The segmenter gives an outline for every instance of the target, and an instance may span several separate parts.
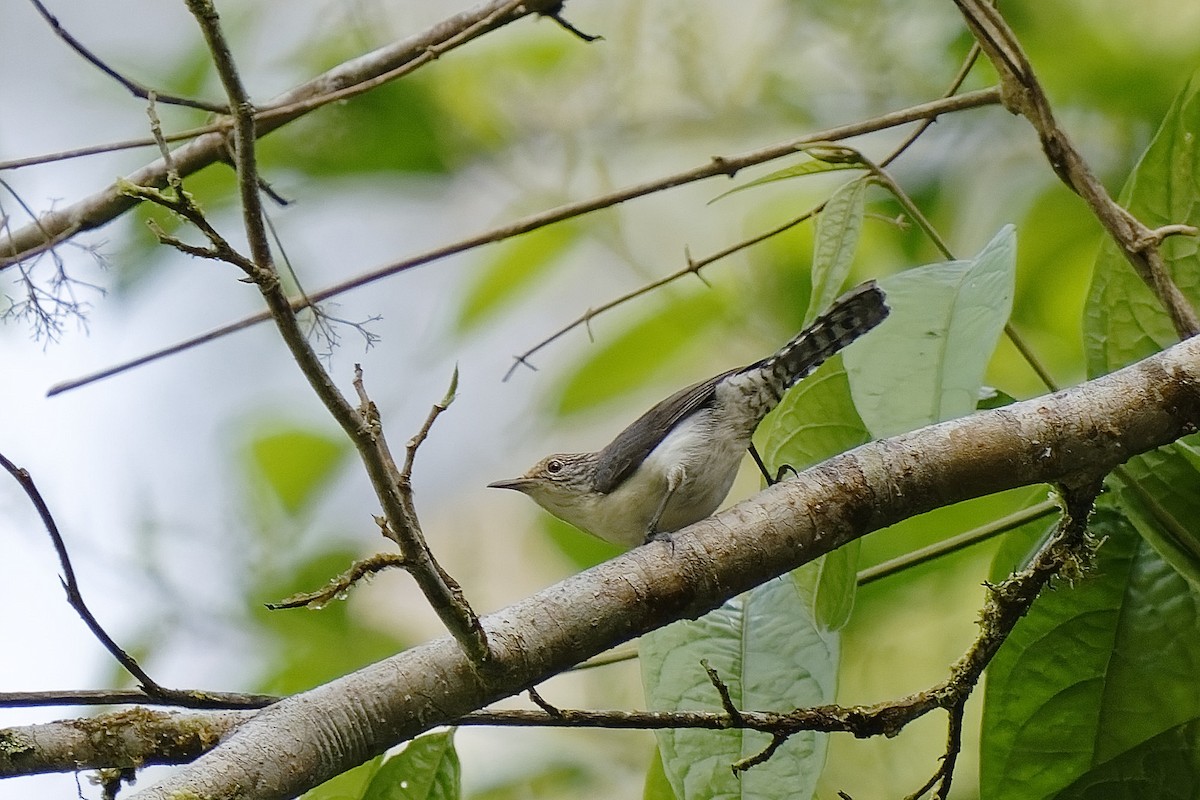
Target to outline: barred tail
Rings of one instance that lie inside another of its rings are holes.
[[[777,385],[772,387],[778,395],[814,370],[827,359],[876,326],[886,318],[889,312],[884,293],[874,281],[867,281],[836,299],[830,309],[815,320],[776,353],[756,365],[769,380]]]

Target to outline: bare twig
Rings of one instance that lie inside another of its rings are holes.
[[[475,8],[451,16],[422,33],[344,63],[270,101],[255,116],[257,135],[262,136],[317,108],[361,94],[435,60],[438,56],[489,32],[550,5],[549,0],[491,0]],[[0,239],[0,270],[31,257],[80,232],[97,228],[126,212],[137,202],[114,184],[69,206],[43,214],[36,225],[30,224]],[[175,151],[175,160],[181,175],[186,176],[227,158],[225,140],[233,121],[227,117],[207,127],[193,141]],[[165,183],[165,165],[159,159],[124,177],[126,182],[143,186],[160,187]],[[154,145],[153,140],[145,140],[144,145]]]
[[[170,697],[147,693],[143,690],[66,690],[19,692],[0,692],[0,708],[108,705],[130,705],[169,706],[196,709],[257,709],[276,703],[280,698],[274,695],[200,690],[185,692],[184,696]]]
[[[274,603],[268,603],[264,606],[270,610],[277,610],[304,607],[318,609],[331,602],[344,596],[359,581],[385,570],[395,568],[402,568],[406,565],[401,555],[390,553],[379,553],[364,559],[356,560],[349,569],[333,579],[324,587],[316,591],[299,593]]]
[[[282,338],[317,396],[356,446],[388,522],[385,528],[400,546],[403,563],[441,619],[468,655],[480,663],[488,661],[488,646],[483,630],[456,582],[437,563],[424,540],[410,496],[387,448],[377,410],[365,395],[359,369],[356,383],[364,406],[356,410],[339,392],[303,333],[274,266],[262,207],[256,158],[254,113],[211,0],[186,0],[203,33],[234,112],[233,145],[245,230],[252,254],[250,258],[237,254],[212,228],[184,192],[176,192],[175,201],[211,241],[210,253],[240,267],[259,289]],[[140,186],[136,191],[154,200],[154,189]]]
[[[787,741],[788,736],[780,734],[772,734],[771,741],[758,753],[735,762],[731,766],[732,772],[736,775],[746,771],[767,761],[773,756],[780,746]]]
[[[555,7],[541,12],[541,15],[552,20],[565,30],[585,42],[590,43],[603,40],[604,36],[588,34],[580,30],[564,18],[561,13],[563,2],[558,2]]]
[[[153,90],[119,73],[91,51],[62,26],[60,22],[46,7],[40,0],[30,0],[38,12],[47,22],[55,34],[74,51],[106,75],[115,80],[135,96],[144,99],[149,99],[151,95],[156,96],[159,102],[189,107],[216,113],[228,113],[228,108],[224,105],[177,96]]]
[[[411,481],[412,471],[417,450],[425,440],[438,416],[447,410],[456,397],[459,375],[457,364],[453,371],[449,385],[446,392],[441,401],[433,405],[420,429],[406,444],[406,456],[404,464],[400,471],[400,479],[406,483]]]
[[[1168,314],[1180,338],[1186,338],[1200,332],[1200,322],[1195,311],[1169,275],[1158,248],[1155,233],[1114,201],[1097,178],[1055,118],[1048,99],[1014,33],[997,10],[982,0],[954,0],[972,33],[1000,75],[1005,104],[1012,111],[1025,117],[1035,129],[1051,167],[1064,183],[1085,201],[1142,280],[1152,289]]]
[[[526,691],[531,701],[547,714],[553,717],[560,716],[561,713],[559,709],[550,703],[537,691],[535,687],[529,687]]]
[[[1052,500],[1047,500],[958,535],[911,552],[891,560],[860,571],[857,576],[857,585],[862,586],[895,574],[910,568],[950,554],[984,541],[1038,519],[1049,516],[1060,508],[1060,504]]]
[[[519,219],[438,248],[432,249],[311,293],[307,299],[294,298],[291,307],[298,309],[422,265],[488,244],[510,238],[568,219],[681,185],[718,176],[731,175],[744,168],[790,155],[807,143],[848,138],[958,111],[999,103],[998,89],[987,89],[915,106],[861,122],[841,126],[734,156],[715,157],[703,165],[582,201],[567,204]],[[193,338],[83,377],[56,384],[47,394],[51,396],[83,386],[191,348],[270,319],[270,313],[260,312]]]
[[[732,699],[728,685],[721,679],[717,670],[711,666],[707,659],[701,659],[701,665],[710,681],[718,693],[726,713],[736,724],[740,724],[741,713]]]
[[[68,602],[95,637],[116,660],[136,679],[147,694],[165,698],[176,698],[189,694],[164,688],[151,678],[141,667],[134,658],[121,648],[103,628],[90,610],[83,598],[64,539],[59,531],[48,506],[27,470],[18,467],[0,452],[0,466],[14,478],[31,501],[51,539],[58,557],[63,574],[61,581]]]
[[[20,275],[19,282],[25,289],[25,299],[13,302],[3,313],[2,318],[27,318],[32,320],[35,337],[45,336],[48,340],[56,340],[61,333],[65,319],[72,317],[83,323],[86,319],[87,304],[81,302],[75,297],[73,285],[81,284],[103,295],[104,289],[74,280],[67,275],[64,264],[58,253],[52,250],[48,253],[53,265],[53,272],[49,283],[50,289],[43,288],[33,276],[37,260],[20,264],[18,268]],[[37,217],[29,206],[8,182],[0,177],[0,187],[12,197],[25,214],[37,224]],[[0,230],[9,231],[10,218],[2,214],[3,208],[0,203]]]

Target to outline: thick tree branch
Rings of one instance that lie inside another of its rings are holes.
[[[0,731],[0,774],[4,777],[118,767],[138,767],[143,765],[184,763],[215,747],[219,741],[257,712],[249,711],[226,711],[199,713],[154,710],[138,707],[94,717],[10,728]]]
[[[450,637],[432,641],[263,710],[220,746],[160,784],[135,794],[136,798],[162,800],[186,792],[225,797],[283,798],[293,796],[405,739],[537,683],[598,652],[677,619],[700,616],[736,594],[809,561],[865,533],[950,503],[1035,483],[1083,484],[1130,458],[1195,431],[1200,423],[1200,340],[1189,340],[1149,359],[1076,388],[865,445],[812,468],[724,512],[679,532],[672,543],[651,543],[566,580],[482,620],[493,648],[494,669],[481,673]]]

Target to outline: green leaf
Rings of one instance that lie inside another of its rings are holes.
[[[1198,439],[1194,436],[1131,459],[1122,469],[1110,476],[1109,484],[1115,488],[1123,510],[1134,524],[1140,534],[1156,548],[1158,552],[1195,586],[1200,587],[1200,508],[1200,456],[1195,449]]]
[[[709,203],[713,203],[735,193],[758,186],[779,181],[810,175],[850,169],[865,169],[864,165],[858,161],[825,160],[820,158],[812,158],[797,165],[780,169],[729,190],[713,198]]]
[[[1200,794],[1200,719],[1193,719],[1145,741],[1087,772],[1055,796],[1055,800],[1143,800],[1148,797],[1157,800],[1195,800]]]
[[[817,220],[812,272],[812,296],[804,322],[806,326],[828,307],[839,294],[849,272],[857,247],[863,221],[865,192],[871,180],[868,175],[842,185],[830,198]]]
[[[878,437],[892,436],[932,423],[966,415],[975,409],[985,371],[1010,312],[1014,288],[1016,240],[1012,226],[1005,226],[973,260],[936,263],[907,271],[882,280],[892,312],[876,331],[865,338],[862,347],[851,347],[843,354],[857,409],[873,434]]]
[[[344,439],[331,437],[309,430],[297,428],[286,428],[262,435],[250,442],[249,449],[249,464],[252,474],[260,478],[286,511],[294,516],[313,499],[332,476],[350,447]]]
[[[667,778],[659,749],[656,747],[647,773],[643,791],[643,800],[677,800]]]
[[[369,761],[336,776],[303,794],[303,800],[359,800],[383,762],[383,756],[378,756]]]
[[[454,800],[461,796],[460,763],[453,742],[453,730],[427,734],[409,742],[403,751],[389,758],[378,771],[362,796],[362,800]]]
[[[1040,597],[1003,646],[987,672],[981,754],[980,795],[994,800],[1050,798],[1098,765],[1138,747],[1167,730],[1194,719],[1200,712],[1200,693],[1195,691],[1195,676],[1200,673],[1200,596],[1140,537],[1126,519],[1109,509],[1107,499],[1092,519],[1091,530],[1102,541],[1095,568],[1076,586],[1061,585]]]
[[[282,428],[277,431],[261,435],[250,443],[250,467],[290,515],[298,513],[314,499],[347,454],[349,446],[344,439],[331,437],[303,428]]]
[[[760,452],[772,473],[785,463],[798,471],[870,440],[870,435],[853,405],[848,379],[840,356],[835,356],[786,394],[779,406],[760,424],[756,437]],[[856,541],[792,572],[800,590],[813,594],[809,613],[814,623],[829,631],[840,629],[848,620],[853,607],[860,544]]]
[[[1171,322],[1152,292],[1135,273],[1114,242],[1106,236],[1095,266],[1084,318],[1085,346],[1089,377],[1105,374],[1155,353],[1178,340]],[[1121,193],[1121,203],[1136,217],[1151,228],[1178,223],[1200,225],[1200,151],[1195,142],[1200,133],[1200,79],[1194,76],[1177,98]],[[1200,299],[1200,244],[1195,237],[1173,236],[1164,241],[1161,252],[1171,277],[1194,306]]]
[[[499,245],[490,259],[467,288],[458,314],[457,327],[460,333],[470,331],[506,307],[515,299],[524,295],[528,287],[546,273],[578,239],[578,227],[568,224],[560,224],[539,229]]]
[[[680,621],[643,637],[638,647],[648,705],[655,710],[723,710],[720,699],[700,662],[706,660],[729,689],[734,705],[743,710],[780,710],[831,702],[835,693],[837,640],[810,623],[808,602],[788,579],[776,579],[741,595],[700,619]],[[826,757],[827,736],[808,731],[792,737],[766,762],[736,777],[729,768],[735,761],[757,754],[772,741],[768,734],[739,730],[717,731],[679,729],[656,732],[665,771],[675,795],[682,800],[737,797],[802,799],[811,797]]]

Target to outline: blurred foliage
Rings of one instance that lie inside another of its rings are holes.
[[[577,227],[564,223],[535,231],[499,245],[468,288],[460,305],[458,327],[463,333],[472,330],[522,297],[541,278],[554,268],[558,261],[575,242],[578,235]]]
[[[260,683],[261,691],[284,694],[301,691],[404,649],[405,643],[390,634],[366,627],[342,597],[320,608],[268,610],[265,605],[300,593],[318,590],[347,569],[361,553],[326,538],[308,542],[299,533],[309,525],[320,501],[330,490],[351,447],[347,440],[304,427],[275,425],[262,432],[262,425],[250,423],[244,451],[249,498],[260,521],[258,547],[272,559],[255,572],[247,600],[249,622],[262,651],[272,653]]]
[[[309,430],[292,428],[278,430],[260,435],[249,443],[248,452],[249,466],[252,472],[260,477],[265,486],[288,514],[295,515],[318,496],[320,487],[328,481],[350,450],[352,445],[343,437],[333,437]]]
[[[681,5],[626,1],[600,10],[568,3],[568,18],[606,39],[586,46],[546,19],[505,29],[385,88],[321,111],[262,140],[266,178],[291,170],[333,202],[380,181],[408,203],[494,192],[503,208],[543,207],[546,196],[576,199],[708,162],[713,155],[757,147],[934,97],[943,91],[971,43],[951,5],[942,2],[757,0],[746,6],[707,0]],[[982,723],[969,727],[954,796],[972,797],[978,753],[987,797],[1111,796],[1135,784],[1155,796],[1194,796],[1196,747],[1194,692],[1195,591],[1189,546],[1171,546],[1168,534],[1196,535],[1198,475],[1192,441],[1135,462],[1105,500],[1099,570],[1040,599],[990,677]],[[1175,336],[1080,200],[1057,182],[1026,125],[996,107],[944,117],[891,168],[898,181],[959,255],[979,252],[1008,224],[1021,244],[1005,267],[1012,297],[1012,322],[1063,386],[1168,345]],[[942,258],[892,198],[865,191],[852,252],[814,292],[815,225],[809,221],[704,269],[710,289],[692,278],[592,320],[593,346],[567,336],[552,346],[570,354],[564,372],[543,374],[546,414],[571,427],[586,413],[611,413],[613,433],[657,395],[768,351],[799,329],[815,293],[870,277],[884,278]],[[446,329],[459,338],[493,334],[489,323],[504,315],[529,320],[523,334],[537,341],[568,319],[663,275],[637,265],[675,263],[685,246],[709,254],[778,225],[833,197],[845,174],[776,181],[809,162],[800,154],[747,173],[752,188],[705,205],[728,187],[714,182],[631,203],[631,213],[592,215],[481,251]],[[834,628],[854,606],[843,633],[839,701],[872,702],[935,684],[970,641],[990,561],[1001,579],[1047,531],[1043,522],[853,592],[848,574],[981,525],[1046,497],[1047,487],[1031,487],[936,510],[868,537],[827,579],[826,622]],[[1056,109],[1099,175],[1112,186],[1125,181],[1200,56],[1200,4],[1106,0],[1002,3]],[[258,604],[321,585],[351,562],[354,552],[310,546],[272,549],[280,558],[247,588],[251,634],[269,657],[260,685],[275,692],[302,689],[395,651],[407,643],[365,627],[345,602],[317,611],[264,612]],[[253,440],[247,450],[262,505],[286,511],[263,525],[262,538],[275,544],[305,527],[344,453],[323,435],[292,431]],[[833,738],[818,796],[904,794],[931,774],[945,738],[940,722],[886,741]],[[859,412],[844,400],[856,379],[835,360],[795,392],[760,433],[787,452],[771,459],[804,463],[860,441]],[[1123,196],[1147,223],[1194,221],[1197,101],[1188,89]],[[1011,345],[972,331],[969,384],[988,383],[1002,399],[1031,397],[1046,390]],[[306,76],[389,36],[383,23],[347,34],[340,26],[318,32],[292,65]],[[479,797],[585,796],[588,772],[561,763]],[[117,258],[125,286],[144,281],[159,251],[140,228]],[[219,164],[187,180],[208,210],[226,209],[233,200],[231,171]],[[1176,237],[1164,249],[1185,292],[1200,302],[1195,240]],[[612,552],[552,520],[551,537],[579,568]],[[630,257],[599,281],[579,268],[590,240]],[[211,89],[211,75],[194,48],[181,50],[175,86]],[[337,791],[320,797],[359,797],[378,767],[368,767]],[[854,143],[876,161],[899,141],[892,133]],[[916,375],[919,348],[906,338],[889,357]],[[646,797],[666,797],[665,775],[650,774]],[[991,67],[979,65],[967,82],[977,88],[995,80]],[[162,213],[142,207],[135,215],[174,226]],[[1161,674],[1142,655],[1164,656]],[[1063,733],[1062,713],[1082,722]],[[1044,782],[1022,795],[1025,776]],[[1126,613],[1143,627],[1115,626]]]

